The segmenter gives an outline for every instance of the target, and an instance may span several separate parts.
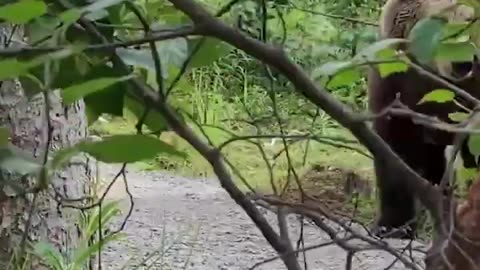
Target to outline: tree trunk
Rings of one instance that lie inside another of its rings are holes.
[[[79,236],[78,219],[78,210],[59,207],[52,188],[37,195],[31,215],[33,194],[28,194],[24,196],[12,197],[8,195],[5,187],[0,183],[0,269],[6,269],[15,247],[21,247],[27,222],[31,216],[29,229],[25,235],[28,242],[46,241],[52,244],[64,255],[74,248]],[[43,94],[38,95],[29,100],[25,97],[19,81],[0,81],[0,125],[9,129],[13,144],[42,159],[46,145],[48,132],[46,121],[46,109]],[[53,130],[50,152],[70,146],[87,137],[87,120],[84,112],[85,108],[83,101],[64,108],[57,92],[51,92],[50,103],[50,116]],[[80,155],[71,160],[70,164],[61,171],[56,172],[50,180],[51,184],[62,197],[69,199],[83,198],[88,193],[92,162],[84,155]],[[0,24],[0,49],[7,45],[5,41],[9,39],[13,28],[9,26]],[[5,171],[0,171],[3,178],[27,185],[32,185],[32,180],[23,180]],[[37,261],[23,269],[44,269]],[[17,29],[12,37],[16,38],[21,37],[22,33]],[[16,46],[13,42],[10,46]]]

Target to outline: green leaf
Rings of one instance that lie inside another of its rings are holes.
[[[469,40],[469,36],[468,31],[464,30],[467,29],[471,26],[469,22],[452,22],[454,23],[449,23],[444,26],[442,30],[443,30],[442,40],[446,42],[464,42]]]
[[[51,88],[65,88],[74,84],[88,80],[88,79],[84,77],[89,68],[88,57],[83,54],[78,54],[56,61],[55,65],[59,67],[51,70]],[[29,69],[28,74],[19,76],[19,78],[28,98],[38,93],[42,90],[40,80],[44,75],[44,65],[40,65]],[[97,72],[96,77],[101,76]]]
[[[45,242],[41,241],[43,242],[38,242],[34,244],[34,253],[41,258],[43,262],[47,264],[51,269],[55,270],[59,270],[68,269],[66,263],[63,258],[63,256],[51,243]]]
[[[425,95],[424,96],[417,104],[421,104],[427,102],[431,102],[444,103],[449,102],[454,100],[455,94],[453,91],[446,89],[437,89],[435,90],[430,92]]]
[[[76,250],[76,252],[73,264],[76,267],[72,269],[79,269],[88,263],[89,263],[91,257],[98,253],[99,251],[103,249],[103,247],[111,242],[116,241],[126,236],[126,233],[122,232],[119,233],[106,235],[102,239],[102,241],[94,241],[94,243],[90,245],[83,249],[80,249]]]
[[[379,72],[382,78],[386,77],[391,74],[396,73],[406,72],[408,70],[408,66],[406,63],[402,62],[394,62],[392,63],[383,63],[378,65]]]
[[[471,153],[471,154],[475,156],[475,160],[476,158],[477,160],[480,155],[480,135],[472,134],[469,137],[468,142],[468,146]]]
[[[56,29],[58,25],[58,21],[56,18],[48,17],[40,17],[25,25],[25,33],[31,43],[35,43],[39,41],[44,40],[48,37],[52,35]]]
[[[348,69],[343,71],[342,71],[334,75],[327,85],[328,88],[336,88],[341,87],[348,86],[361,79],[361,75],[358,69]]]
[[[88,218],[87,220],[82,220],[82,228],[84,228],[81,243],[86,247],[75,250],[75,253],[73,257],[73,261],[74,269],[80,268],[87,263],[89,258],[100,250],[105,245],[112,241],[124,236],[126,234],[110,234],[109,237],[102,239],[102,241],[95,239],[93,244],[89,242],[94,235],[98,233],[99,229],[103,229],[111,223],[112,219],[121,212],[118,206],[118,201],[109,201],[101,205],[101,211],[96,207],[87,212]],[[102,227],[99,226],[100,223]]]
[[[127,82],[120,82],[104,89],[90,94],[84,98],[87,112],[88,122],[90,124],[97,120],[100,115],[104,113],[116,116],[123,116],[124,102],[124,96],[129,86]],[[85,80],[89,80],[100,77],[121,77],[122,72],[106,65],[95,66],[85,77]]]
[[[470,114],[462,112],[456,112],[452,113],[449,113],[448,115],[449,119],[455,122],[462,122],[466,120],[469,116]]]
[[[380,72],[381,77],[385,77],[391,74],[396,73],[406,72],[408,69],[408,65],[399,59],[396,54],[395,50],[391,49],[384,49],[377,52],[377,60],[380,61],[385,61],[385,63],[382,63],[378,64],[379,74]]]
[[[220,58],[228,54],[233,48],[233,47],[226,43],[215,38],[206,37],[195,54],[191,58],[189,68],[195,68],[209,65]],[[188,48],[189,52],[188,55],[191,55],[198,44],[201,42],[202,38],[193,38],[188,40]]]
[[[29,66],[30,66],[28,62],[27,63],[21,62],[16,59],[8,59],[4,60],[0,60],[0,80],[3,80],[13,78],[27,73]]]
[[[67,10],[59,14],[59,17],[62,22],[66,25],[70,25],[74,23],[81,17],[82,13],[83,12],[79,9],[73,8],[74,9]]]
[[[159,155],[164,154],[185,157],[185,154],[177,151],[174,147],[152,136],[136,134],[137,135],[115,135],[104,138],[100,141],[91,142],[89,141],[82,142],[70,148],[63,149],[57,152],[49,164],[49,169],[58,169],[72,157],[81,152],[87,153],[99,161],[107,163],[131,163],[154,158]]]
[[[4,147],[9,143],[10,131],[6,128],[0,128],[0,147]]]
[[[326,76],[330,76],[335,74],[341,71],[346,69],[352,65],[352,62],[348,61],[331,61],[333,62],[328,62],[317,68],[313,70],[312,75],[312,77],[316,79],[319,77]]]
[[[179,38],[171,40],[156,42],[157,49],[161,64],[162,70],[162,75],[165,80],[169,77],[168,69],[172,66],[180,68],[182,66],[188,55],[188,50],[186,41],[182,38]],[[137,50],[133,49],[117,48],[116,53],[126,64],[141,67],[154,72],[156,71],[154,61],[151,50],[148,48]]]
[[[16,3],[5,5],[0,7],[0,17],[11,23],[16,24],[25,24],[33,19],[41,16],[47,12],[47,8],[46,4],[42,1],[34,0],[23,0]]]
[[[393,50],[392,46],[407,42],[407,40],[403,39],[391,38],[393,39],[386,39],[379,41],[376,42],[371,45],[368,46],[362,50],[354,57],[354,61],[358,61],[359,60],[363,62],[364,60],[373,61],[377,59],[377,54],[381,51],[388,49]]]
[[[0,60],[0,80],[15,78],[21,75],[26,75],[30,69],[37,66],[42,64],[47,61],[52,60],[56,60],[61,59],[67,57],[73,53],[73,49],[65,49],[51,53],[42,55],[32,59],[28,61],[27,60],[21,61],[14,59],[10,59]]]
[[[95,79],[78,84],[65,88],[62,92],[62,97],[65,105],[69,105],[78,100],[88,95],[99,91],[119,82],[131,79],[134,75],[126,75],[128,76],[117,77],[103,78]]]
[[[467,180],[474,179],[478,176],[478,170],[475,168],[464,168],[463,166],[459,168],[458,169],[458,173],[459,181],[457,182],[463,182]]]
[[[49,163],[48,165],[49,169],[53,171],[59,169],[69,161],[72,157],[76,155],[80,151],[75,147],[71,147],[73,148],[67,148],[61,149],[55,152],[52,159]]]
[[[88,240],[96,234],[98,230],[104,228],[99,226],[99,224],[103,224],[102,226],[109,224],[115,216],[121,212],[118,206],[119,201],[110,201],[101,205],[101,211],[99,211],[99,208],[90,209],[88,213],[90,219],[84,224],[85,228],[84,233],[82,238]]]
[[[168,127],[165,120],[161,114],[154,110],[150,110],[145,118],[143,123],[147,126],[149,130],[158,134],[163,131],[167,130]],[[141,119],[145,111],[145,107],[138,102],[126,96],[124,102],[126,108],[130,111],[135,115],[137,119]]]
[[[448,22],[444,19],[434,17],[430,17],[425,19],[420,20],[412,29],[409,35],[411,42],[409,49],[419,62],[423,64],[429,64],[433,58],[435,54],[435,52],[442,37],[442,32],[443,26]]]
[[[99,0],[95,1],[91,4],[83,8],[83,11],[86,12],[94,12],[116,5],[125,1],[126,0]]]
[[[176,150],[168,144],[151,136],[143,135],[114,135],[103,139],[102,141],[95,142],[81,143],[78,147],[81,151],[89,154],[99,161],[107,163],[122,163],[124,162],[131,163],[154,158],[160,154],[170,154],[183,157],[185,155]]]
[[[475,46],[470,42],[466,42],[448,43],[444,42],[439,45],[435,55],[435,59],[441,61],[455,62],[472,61],[475,53],[476,53]]]
[[[160,57],[162,64],[163,69],[167,70],[172,66],[179,68],[182,67],[189,54],[187,41],[183,38],[177,38],[175,39],[167,40],[159,42],[156,42],[157,47]]]
[[[0,148],[0,167],[5,170],[17,173],[21,175],[34,174],[39,173],[42,167],[42,164],[31,157],[23,150],[11,144],[5,146]]]

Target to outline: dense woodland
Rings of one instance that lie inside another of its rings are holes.
[[[332,241],[319,246],[335,245],[347,252],[341,269],[356,269],[351,262],[355,254],[368,250],[381,250],[393,256],[402,269],[473,269],[479,265],[480,249],[456,234],[453,219],[474,229],[480,221],[477,210],[461,205],[465,215],[456,214],[477,174],[476,169],[466,169],[449,159],[449,170],[456,165],[454,190],[445,197],[443,187],[431,185],[404,162],[371,130],[371,119],[381,116],[369,114],[367,103],[367,70],[372,67],[378,68],[382,76],[404,72],[410,68],[424,70],[412,57],[423,63],[466,61],[478,56],[480,22],[475,20],[452,24],[439,15],[421,19],[405,39],[379,39],[379,17],[384,1],[362,0],[242,0],[3,0],[0,6],[0,167],[1,171],[0,192],[0,269],[54,269],[59,270],[102,269],[102,254],[108,245],[120,242],[137,206],[127,186],[137,185],[129,181],[129,170],[152,172],[166,171],[171,175],[216,181],[248,217],[275,252],[284,269],[314,269],[301,262],[305,246],[302,239],[289,239],[286,214],[296,215],[301,221],[296,226],[303,228],[303,220],[309,220]],[[430,246],[414,261],[410,242],[399,248],[368,233],[350,229],[353,223],[367,230],[375,218],[378,206],[372,157],[381,157],[403,178],[418,201],[419,227],[417,241]],[[468,147],[475,158],[480,155],[477,109],[449,114],[451,123],[401,107],[391,106],[384,114],[397,114],[416,119],[419,123],[462,135],[469,134]],[[472,96],[458,88],[446,85],[425,95],[421,101],[441,104]],[[107,194],[120,182],[124,183],[131,203],[123,208]],[[114,178],[101,177],[104,164],[116,164],[119,168]],[[476,0],[458,1],[472,8],[476,16],[480,13],[480,3]],[[411,46],[409,55],[399,53],[392,47],[405,42]],[[272,212],[277,218],[278,226],[268,222],[260,208]],[[146,262],[139,266],[126,266],[122,269],[163,269]],[[474,206],[476,192],[472,187],[469,197]],[[157,253],[148,260],[158,260],[162,255]],[[439,76],[427,70],[428,76]],[[166,265],[165,269],[180,269]],[[240,269],[232,266],[221,269]]]

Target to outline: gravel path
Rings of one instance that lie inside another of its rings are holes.
[[[132,269],[147,255],[163,247],[164,255],[151,269],[179,269],[202,270],[229,269],[227,270],[249,269],[257,263],[276,255],[275,251],[270,246],[250,219],[219,185],[218,181],[210,179],[190,179],[169,175],[163,172],[141,172],[130,168],[127,173],[130,190],[133,195],[135,204],[133,213],[125,228],[126,238],[109,246],[102,255],[105,269],[120,269],[132,256],[136,262],[123,269]],[[322,270],[345,269],[345,261],[346,253],[336,246],[330,246],[306,252],[308,269]],[[394,259],[390,254],[378,251],[357,253],[352,269],[369,269],[374,270],[387,268]],[[304,236],[306,246],[318,244],[329,241],[328,236],[306,221]],[[122,209],[128,209],[128,198],[122,183],[113,187],[109,199],[122,199]],[[299,223],[294,216],[288,216],[292,242],[297,240],[300,228]],[[118,166],[102,165],[101,170],[102,177],[111,177],[118,172]],[[286,269],[279,259],[260,266],[254,269]],[[265,212],[268,220],[275,224],[275,216]],[[398,240],[389,242],[400,247],[407,244]],[[389,269],[403,269],[400,263],[396,263],[395,267]]]

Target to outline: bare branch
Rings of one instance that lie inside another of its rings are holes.
[[[342,125],[348,128],[359,140],[363,144],[376,156],[380,156],[390,163],[393,169],[404,176],[404,180],[409,188],[421,201],[437,220],[440,215],[438,206],[441,194],[429,182],[421,177],[399,158],[381,138],[368,127],[365,123],[361,122],[355,121],[354,113],[334,98],[326,91],[318,86],[304,73],[300,67],[289,60],[282,49],[271,46],[244,35],[242,33],[210,15],[203,7],[191,0],[170,0],[176,8],[182,11],[188,15],[196,25],[202,25],[202,29],[204,34],[218,38],[242,50],[278,70],[291,81],[298,91],[314,103],[321,108]]]

